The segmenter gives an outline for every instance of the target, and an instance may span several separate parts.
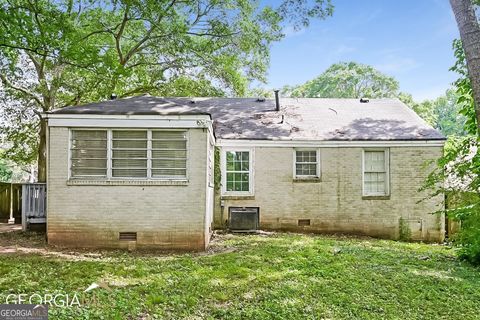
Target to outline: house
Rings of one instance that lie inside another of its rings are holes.
[[[430,213],[442,208],[442,197],[438,196],[422,201],[428,192],[418,192],[434,161],[442,155],[445,138],[428,125],[403,103],[395,99],[329,99],[169,98],[140,96],[64,108],[47,113],[48,125],[47,230],[49,243],[64,246],[132,248],[136,247],[195,250],[207,248],[212,229],[227,227],[240,230],[265,229],[311,232],[340,232],[395,239],[406,237],[415,240],[442,241],[444,237],[444,217]]]

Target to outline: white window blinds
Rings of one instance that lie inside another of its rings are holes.
[[[148,161],[147,152],[147,131],[126,131],[112,130],[112,177],[143,178],[147,178],[147,159]]]
[[[152,146],[151,157],[152,161],[151,170],[152,177],[186,177],[187,157],[186,132],[182,131],[152,131],[152,140],[151,142]]]
[[[71,135],[71,178],[113,178],[145,179],[156,178],[173,179],[186,178],[187,172],[187,138],[186,131],[142,130],[79,130],[73,129]]]
[[[71,161],[70,168],[72,177],[91,178],[105,178],[107,175],[107,130],[73,130],[71,136],[71,144],[70,155]]]

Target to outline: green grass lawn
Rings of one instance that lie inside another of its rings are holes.
[[[398,242],[382,240],[290,234],[254,235],[219,235],[214,242],[211,251],[203,254],[177,254],[109,252],[72,252],[46,248],[38,235],[0,234],[0,246],[20,246],[15,253],[0,253],[0,303],[4,303],[7,293],[77,293],[83,302],[82,307],[66,308],[50,308],[50,319],[206,319],[210,318],[245,319],[471,319],[480,318],[480,270],[456,259],[454,250],[446,246]],[[101,281],[113,288],[111,292],[101,288],[86,293],[82,292],[92,283]]]

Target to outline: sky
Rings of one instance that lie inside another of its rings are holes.
[[[448,70],[454,63],[452,47],[452,39],[459,38],[457,26],[448,0],[332,0],[335,7],[333,15],[325,20],[316,20],[307,28],[295,33],[291,28],[286,28],[286,37],[273,45],[267,87],[279,88],[285,85],[294,85],[303,83],[318,76],[332,64],[341,61],[354,61],[371,65],[384,73],[392,76],[400,82],[400,90],[412,94],[415,100],[433,99],[443,94],[457,77],[455,73]]]

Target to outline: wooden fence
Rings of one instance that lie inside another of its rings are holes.
[[[21,223],[22,215],[22,184],[0,183],[0,222],[7,222],[9,221],[11,213],[16,223]]]

